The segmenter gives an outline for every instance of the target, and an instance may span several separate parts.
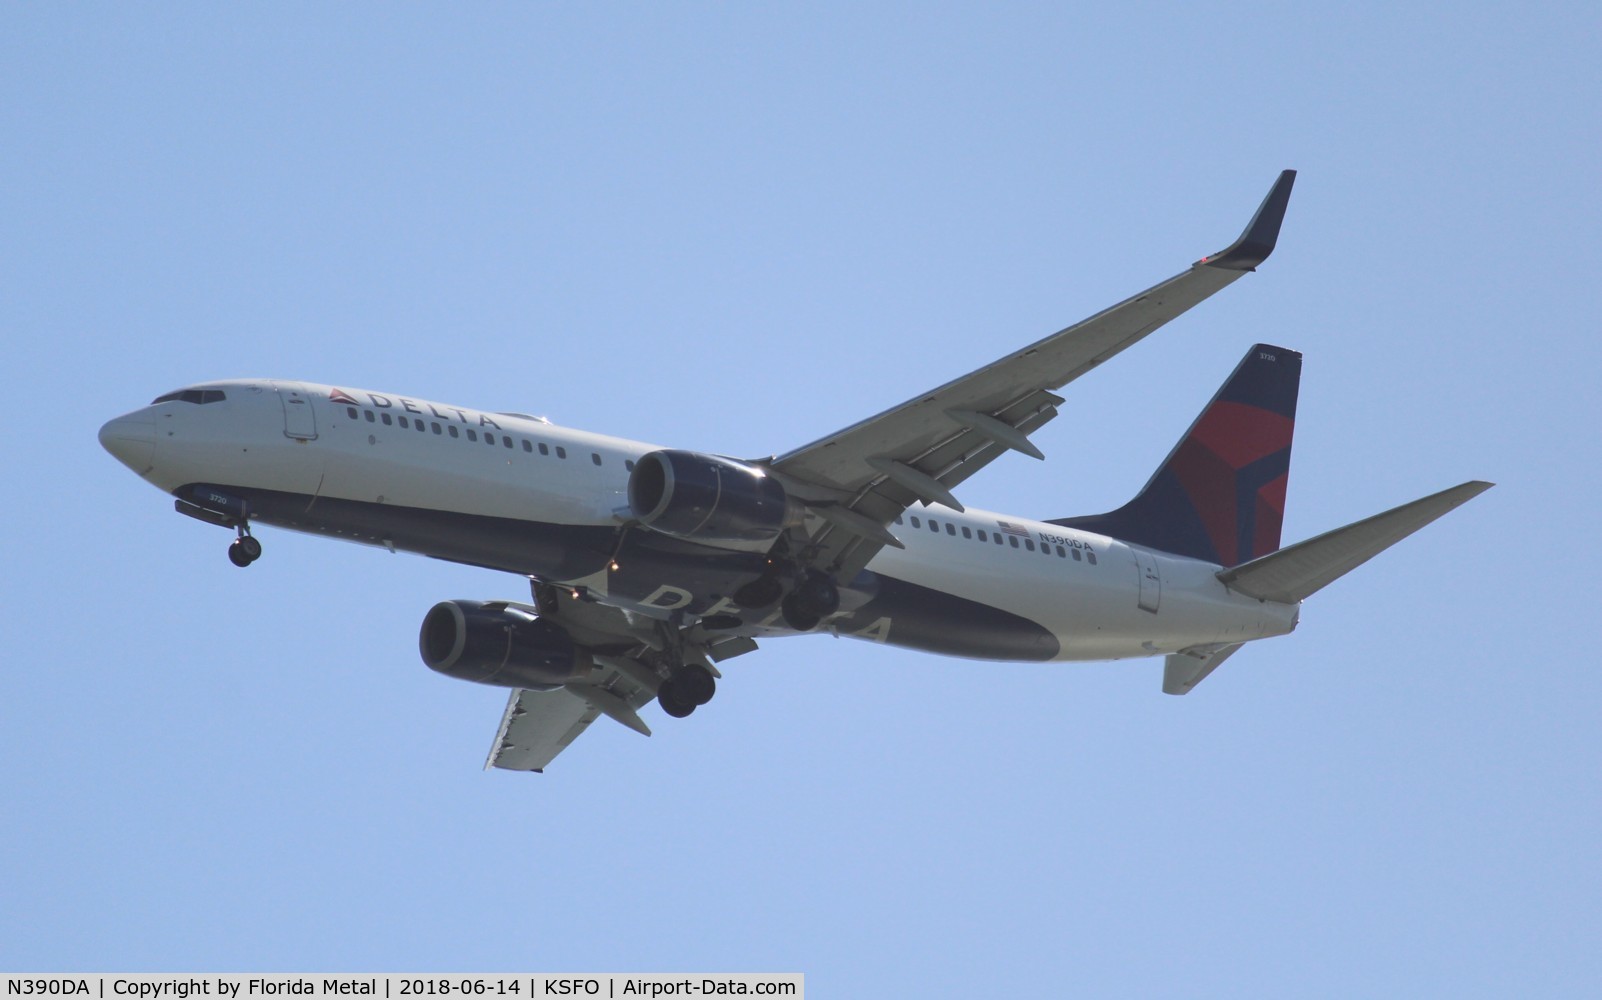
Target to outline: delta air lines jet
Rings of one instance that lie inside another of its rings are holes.
[[[1245,642],[1292,632],[1305,597],[1491,485],[1472,481],[1289,547],[1279,546],[1302,355],[1277,346],[1254,345],[1137,497],[1111,513],[1044,520],[965,507],[955,492],[973,474],[1008,452],[1043,458],[1030,435],[1056,415],[1060,389],[1258,266],[1273,250],[1295,176],[1285,170],[1237,242],[1152,288],[991,364],[817,441],[772,457],[738,460],[562,428],[538,417],[449,406],[395,393],[281,380],[214,381],[171,392],[101,428],[102,445],[145,480],[173,496],[178,512],[235,532],[228,556],[242,568],[262,555],[256,525],[310,532],[517,574],[531,581],[531,600],[447,600],[425,614],[418,643],[425,665],[444,674],[511,690],[487,766],[539,772],[601,714],[648,736],[640,711],[653,699],[668,716],[685,717],[712,698],[722,665],[770,638],[818,631],[971,659],[1063,661],[1165,656],[1163,691],[1184,695]]]

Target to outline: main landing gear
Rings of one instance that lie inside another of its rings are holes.
[[[817,627],[821,620],[838,610],[840,601],[838,588],[827,574],[816,571],[808,571],[785,598],[781,604],[782,615],[787,625],[798,631],[809,631]]]
[[[662,710],[671,717],[682,718],[689,716],[696,708],[709,702],[715,693],[716,683],[711,671],[699,664],[687,664],[674,671],[660,686],[657,697]]]
[[[234,565],[242,568],[248,566],[259,558],[262,553],[262,546],[260,542],[248,533],[248,529],[241,524],[238,529],[238,537],[230,545],[228,551],[228,558]]]
[[[771,569],[762,575],[740,587],[731,596],[736,605],[748,609],[768,607],[782,598],[780,608],[785,624],[796,631],[811,631],[824,619],[838,610],[840,601],[839,589],[828,574],[815,570],[806,570],[786,594],[779,574]]]

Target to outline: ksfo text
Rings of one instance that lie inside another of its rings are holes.
[[[150,974],[114,975],[11,975],[0,973],[7,983],[2,1000],[18,997],[96,1000],[308,1000],[330,997],[371,997],[386,1000],[532,1000],[544,996],[570,997],[647,998],[726,996],[804,997],[804,980],[800,974],[747,973],[711,976],[617,974],[572,976],[486,975],[427,976],[403,975],[346,975],[325,977],[288,974],[259,976],[235,974],[202,976]]]

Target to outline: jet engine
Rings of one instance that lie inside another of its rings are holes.
[[[458,600],[439,603],[426,614],[419,632],[419,649],[425,665],[447,676],[495,686],[545,690],[556,689],[590,669],[591,660],[564,629],[517,606],[505,603]]]
[[[633,516],[651,529],[684,539],[716,543],[755,544],[765,548],[789,526],[801,521],[801,506],[791,501],[781,484],[759,467],[724,458],[680,450],[658,450],[640,458],[628,481],[628,501]]]

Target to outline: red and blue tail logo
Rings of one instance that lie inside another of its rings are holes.
[[[1080,528],[1152,548],[1231,567],[1279,549],[1302,359],[1298,352],[1262,344],[1253,347],[1140,493],[1126,505],[1106,514],[1059,519],[1050,523]]]

